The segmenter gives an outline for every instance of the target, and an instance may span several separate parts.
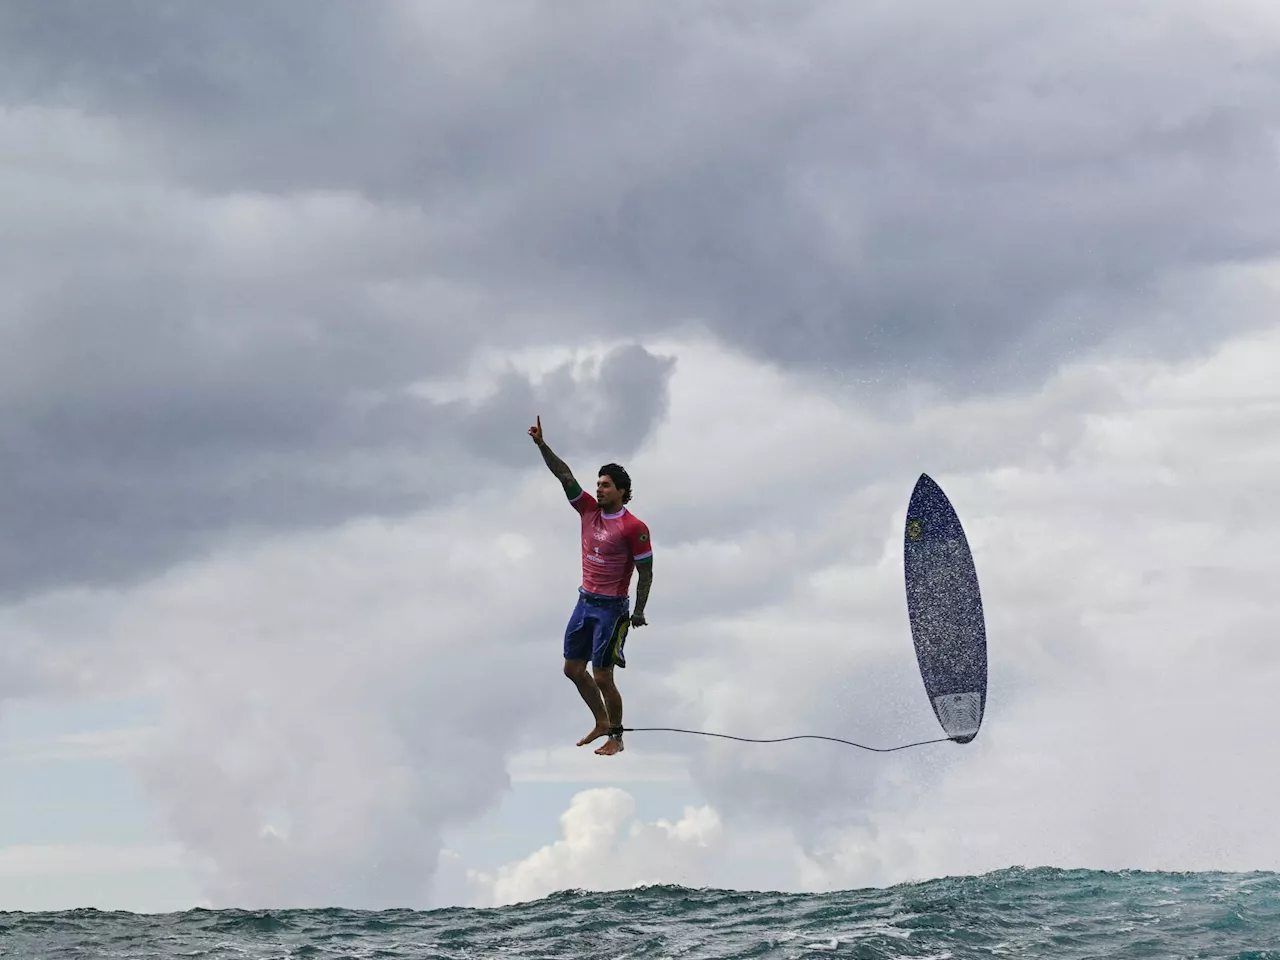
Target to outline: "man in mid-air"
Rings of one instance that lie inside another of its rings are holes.
[[[566,628],[564,639],[564,673],[575,685],[595,718],[595,727],[576,745],[583,746],[605,735],[609,739],[594,752],[600,755],[615,755],[623,750],[622,700],[613,678],[614,666],[626,668],[623,649],[629,626],[643,626],[646,622],[643,614],[652,580],[652,551],[647,526],[624,507],[631,497],[631,479],[622,467],[612,462],[599,468],[595,498],[583,491],[568,467],[546,446],[539,417],[529,432],[550,470],[562,484],[568,499],[580,515],[583,575],[577,603]],[[635,613],[628,613],[631,573],[638,572]],[[588,659],[593,672],[587,672]]]

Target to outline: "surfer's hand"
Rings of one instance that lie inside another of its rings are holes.
[[[528,429],[528,433],[537,445],[543,444],[543,434],[539,416],[538,414],[536,424]]]
[[[638,627],[646,625],[647,622],[643,614],[636,613],[631,616],[630,621],[632,626]]]

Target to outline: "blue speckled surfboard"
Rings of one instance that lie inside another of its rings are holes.
[[[921,474],[908,505],[904,536],[904,567],[908,612],[918,664],[930,703],[947,736],[959,743],[969,743],[979,731],[985,708],[987,681],[987,647],[982,603],[976,571],[964,531],[948,498],[929,475]]]

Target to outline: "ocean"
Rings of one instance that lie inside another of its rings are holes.
[[[943,960],[970,958],[1213,958],[1217,960],[1280,960],[1280,874],[1110,872],[1013,868],[985,875],[824,894],[763,893],[656,886],[604,893],[568,890],[534,902],[490,909],[390,910],[196,910],[160,916],[88,910],[0,914],[0,955],[29,958],[94,958],[166,960],[170,958],[309,958],[438,958],[452,960],[540,958],[681,958],[800,958],[826,954],[869,960],[888,958]]]

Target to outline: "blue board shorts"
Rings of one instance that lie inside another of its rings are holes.
[[[629,596],[605,597],[579,588],[579,598],[567,625],[564,637],[564,659],[569,660],[589,660],[597,670],[626,666],[623,649],[630,623]]]

